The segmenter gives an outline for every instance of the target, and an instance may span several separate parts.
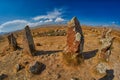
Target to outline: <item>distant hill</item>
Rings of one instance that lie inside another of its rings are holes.
[[[0,32],[0,36],[1,35],[5,34],[5,32]]]

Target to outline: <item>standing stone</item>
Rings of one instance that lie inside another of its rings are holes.
[[[67,38],[67,46],[65,50],[65,52],[70,53],[82,53],[84,44],[84,38],[82,30],[79,22],[77,18],[75,17],[74,16],[70,22],[68,22]]]
[[[109,60],[109,57],[111,53],[111,47],[113,43],[114,37],[112,37],[110,36],[111,30],[112,29],[106,30],[108,31],[104,30],[102,37],[102,39],[100,41],[102,44],[100,51],[101,51],[100,57],[107,61]]]
[[[107,30],[105,26],[103,29],[103,30],[101,38],[105,38],[106,36],[106,34]]]
[[[13,34],[12,32],[11,34],[9,34],[7,38],[8,38],[9,47],[11,51],[14,51],[18,49],[16,48],[18,48],[16,39]]]
[[[35,55],[35,50],[36,52],[34,43],[33,39],[29,26],[28,25],[25,27],[23,40],[24,52],[29,54],[33,56]]]

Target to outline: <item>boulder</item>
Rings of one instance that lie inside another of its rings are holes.
[[[38,74],[42,72],[45,68],[45,65],[43,63],[36,61],[34,62],[31,64],[30,63],[29,72],[33,74]]]

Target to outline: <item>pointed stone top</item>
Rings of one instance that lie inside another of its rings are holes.
[[[13,33],[9,33],[8,37],[9,35],[13,35]]]
[[[25,28],[29,28],[29,25],[26,25]]]
[[[24,29],[27,30],[31,31],[30,30],[30,29],[29,25],[26,25]]]
[[[78,21],[77,17],[75,16],[70,20],[73,21]]]
[[[79,23],[79,22],[76,16],[74,17],[69,21],[71,22],[68,22],[69,27],[75,26],[80,24]]]
[[[9,37],[15,38],[13,33],[9,33],[8,36]]]

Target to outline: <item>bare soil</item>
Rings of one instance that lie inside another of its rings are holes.
[[[22,41],[22,32],[15,32],[17,33],[14,33],[18,35],[17,39],[18,43],[21,48],[21,49],[18,50],[13,52],[9,52],[5,53],[4,51],[8,43],[6,38],[4,41],[0,41],[0,71],[1,75],[3,73],[7,75],[8,77],[4,79],[7,80],[72,80],[70,79],[74,77],[79,79],[77,80],[94,80],[94,79],[98,80],[106,75],[107,74],[101,74],[96,71],[96,67],[100,62],[105,63],[108,67],[108,69],[112,69],[114,77],[113,80],[120,80],[120,32],[115,30],[112,31],[112,36],[116,37],[115,38],[112,48],[112,53],[111,53],[109,62],[105,62],[103,61],[99,58],[100,50],[101,45],[99,41],[102,33],[102,28],[90,27],[86,27],[84,26],[82,27],[85,38],[84,51],[85,60],[84,61],[81,65],[73,67],[65,65],[62,56],[63,51],[66,45],[66,36],[42,36],[44,37],[37,36],[33,37],[34,39],[34,44],[35,42],[37,52],[37,55],[33,57],[25,53],[23,53],[22,48],[23,48]],[[37,75],[34,75],[29,72],[28,68],[30,63],[37,60],[41,62],[46,65],[46,66],[45,70],[41,73]],[[50,30],[57,30],[55,29],[62,30],[67,30],[67,27],[63,27],[47,27],[32,29],[32,32],[36,33],[39,32],[46,32]],[[29,64],[25,65],[25,68],[17,72],[16,71],[16,67],[15,69],[16,64],[24,64],[26,61]],[[40,45],[41,46],[37,46],[36,44],[39,43]]]

